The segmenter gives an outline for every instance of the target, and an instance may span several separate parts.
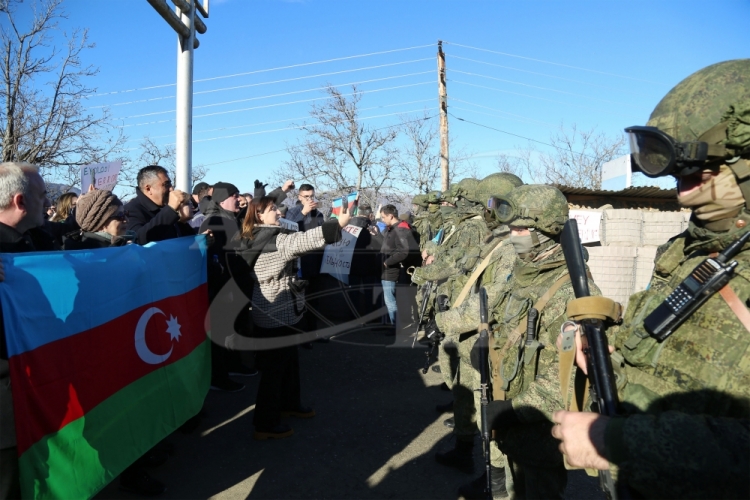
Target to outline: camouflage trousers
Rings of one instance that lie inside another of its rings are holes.
[[[534,467],[520,464],[509,458],[505,467],[506,473],[506,487],[511,500],[523,500],[562,499],[567,485],[567,472],[563,465],[552,467]]]
[[[439,358],[439,362],[445,383],[451,388],[454,399],[454,433],[459,440],[472,440],[478,429],[481,433],[481,423],[480,419],[481,409],[480,374],[471,364],[471,351],[478,337],[475,333],[469,333],[456,336],[446,336],[441,345],[441,352]],[[492,465],[499,468],[505,467],[507,461],[494,440],[490,444],[490,456]]]

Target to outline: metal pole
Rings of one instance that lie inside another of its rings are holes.
[[[445,56],[442,49],[442,41],[438,41],[438,52],[437,56],[438,68],[439,103],[440,113],[440,121],[439,125],[440,139],[441,189],[444,192],[449,189],[449,144],[448,125],[447,102]]]
[[[176,177],[174,181],[176,189],[190,194],[192,187],[192,115],[193,83],[193,54],[195,35],[195,0],[185,0],[190,6],[189,12],[185,13],[179,8],[175,9],[183,24],[190,27],[189,36],[185,37],[178,35],[177,66],[176,111]]]

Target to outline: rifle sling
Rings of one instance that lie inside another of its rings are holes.
[[[750,332],[750,312],[744,304],[742,300],[738,297],[732,288],[727,283],[719,292],[720,295],[724,300],[746,329]]]
[[[462,289],[459,295],[451,307],[453,309],[459,307],[464,301],[470,292],[473,286],[490,263],[492,257],[499,248],[503,245],[503,241],[500,241],[482,261],[478,267],[474,270],[469,279]]]
[[[501,362],[506,356],[511,347],[517,343],[525,333],[526,326],[525,315],[520,321],[518,325],[511,333],[502,349],[500,350],[490,349],[490,358],[492,362],[493,388],[493,400],[505,400],[507,392],[502,389],[500,373],[499,373]],[[536,309],[540,314],[549,301],[554,295],[565,283],[570,281],[570,275],[567,273],[561,277],[536,301],[532,307]]]

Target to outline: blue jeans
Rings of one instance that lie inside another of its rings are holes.
[[[384,302],[387,309],[390,322],[394,325],[396,324],[397,303],[396,298],[396,281],[391,281],[381,280],[383,291]]]

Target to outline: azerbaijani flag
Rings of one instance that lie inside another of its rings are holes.
[[[346,199],[348,204],[347,207],[348,213],[352,216],[356,215],[354,210],[357,205],[357,199],[358,193],[354,192],[344,197],[337,198],[333,200],[332,205],[332,210],[331,217],[337,218],[341,212],[343,204],[343,200]]]
[[[90,498],[154,445],[200,411],[210,383],[210,344],[204,327],[208,306],[206,283],[206,250],[205,235],[165,241],[145,246],[131,245],[106,249],[1,255],[7,279],[0,286],[0,294],[10,365],[22,491],[23,498]]]

